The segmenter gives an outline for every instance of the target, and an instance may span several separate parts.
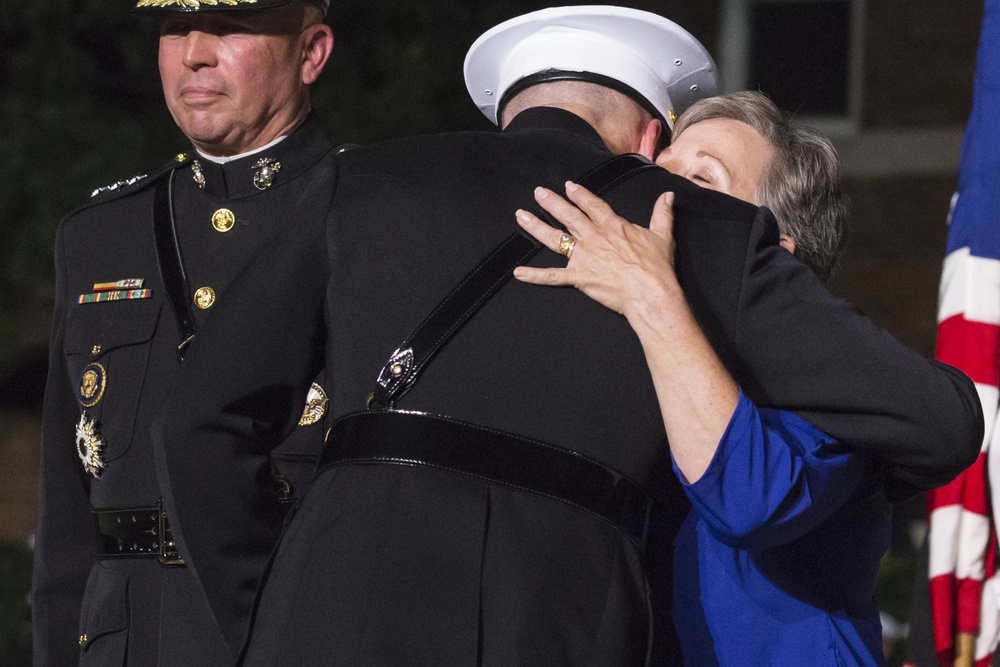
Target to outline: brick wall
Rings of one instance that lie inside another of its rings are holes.
[[[929,356],[933,356],[936,322],[936,300],[947,230],[945,220],[956,180],[954,176],[926,176],[922,177],[890,177],[846,180],[845,189],[852,199],[851,236],[840,267],[831,284],[832,290],[860,308],[878,324],[912,347]]]
[[[866,4],[863,123],[866,128],[892,128],[953,125],[964,125],[971,106],[971,84],[983,11],[982,0],[924,0],[917,2],[902,0],[869,0]]]

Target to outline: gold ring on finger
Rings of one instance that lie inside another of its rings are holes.
[[[569,259],[573,253],[577,240],[575,237],[567,233],[563,233],[559,239],[558,252]]]

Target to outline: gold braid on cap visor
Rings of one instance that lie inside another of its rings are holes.
[[[236,6],[242,4],[256,4],[257,0],[139,0],[135,8],[157,8],[175,6],[186,8],[197,9],[203,6],[217,6],[221,5]]]

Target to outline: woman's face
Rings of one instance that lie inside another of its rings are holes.
[[[665,149],[657,156],[656,164],[703,187],[721,192],[758,205],[756,194],[759,181],[775,155],[775,148],[750,125],[732,119],[712,119],[695,123],[687,128]]]

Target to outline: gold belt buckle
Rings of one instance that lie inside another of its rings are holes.
[[[158,560],[161,565],[165,567],[176,567],[185,566],[185,562],[175,548],[176,546],[169,527],[162,499],[157,502],[158,514],[158,518],[157,522],[159,551]]]

